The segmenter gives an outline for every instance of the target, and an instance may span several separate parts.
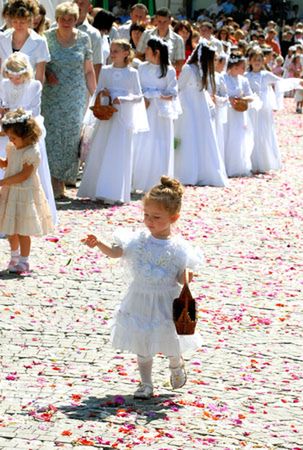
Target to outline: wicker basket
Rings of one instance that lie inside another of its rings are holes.
[[[176,328],[177,334],[182,335],[190,335],[194,334],[197,321],[196,303],[194,298],[192,296],[188,284],[188,269],[185,272],[185,280],[184,285],[181,291],[180,296],[173,301],[173,318]]]
[[[101,102],[101,98],[102,94],[103,93],[99,92],[96,97],[94,105],[90,107],[95,117],[99,119],[100,120],[109,120],[117,110],[117,109],[112,106],[110,96],[109,99],[109,104],[107,105],[102,105]]]
[[[243,112],[247,110],[248,108],[248,101],[246,99],[240,98],[234,98],[233,108],[237,111],[239,112]]]

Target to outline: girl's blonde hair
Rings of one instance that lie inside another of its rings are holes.
[[[156,202],[162,205],[163,208],[173,216],[174,215],[179,213],[181,209],[182,203],[182,199],[184,191],[184,187],[179,180],[171,178],[167,176],[162,176],[159,184],[154,186],[150,191],[146,193],[143,199],[144,204],[150,201]]]
[[[130,63],[134,57],[134,55],[130,42],[125,39],[115,39],[110,43],[120,46],[123,50],[124,51],[128,51],[129,53],[130,54],[126,57],[125,62],[126,65],[130,64]]]
[[[31,116],[22,108],[15,109],[17,110],[7,112],[3,117],[1,122],[2,129],[5,133],[10,130],[18,137],[23,139],[25,145],[31,145],[37,143],[42,133],[40,128],[38,124],[35,119]]]
[[[24,81],[33,78],[33,70],[28,58],[28,56],[20,52],[15,52],[10,55],[5,61],[3,67],[3,76],[8,77],[9,75],[14,76],[22,76],[24,79]]]
[[[79,17],[79,8],[77,4],[76,3],[67,1],[67,2],[60,3],[56,8],[55,11],[55,17],[56,21],[61,17],[66,15],[70,15],[73,16],[77,21]]]

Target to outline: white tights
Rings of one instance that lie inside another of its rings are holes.
[[[153,357],[151,356],[145,356],[137,355],[137,358],[138,366],[140,374],[141,382],[144,383],[152,385],[152,373]],[[169,368],[176,368],[180,366],[183,359],[179,356],[170,356],[168,357],[169,361]]]

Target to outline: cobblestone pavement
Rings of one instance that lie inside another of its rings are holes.
[[[104,208],[101,204],[75,200],[75,190],[69,190],[70,199],[59,203],[60,225],[52,237],[33,240],[32,269],[31,276],[17,277],[1,272],[0,283],[1,307],[0,449],[45,450],[60,448],[65,450],[86,448],[123,449],[187,450],[208,448],[213,450],[264,449],[303,450],[302,263],[302,175],[303,125],[302,116],[293,114],[293,100],[287,100],[287,109],[277,115],[279,138],[283,151],[284,169],[278,173],[231,180],[229,188],[187,187],[182,217],[178,223],[178,231],[204,249],[206,257],[205,270],[197,275],[192,285],[199,307],[199,329],[205,345],[194,354],[186,356],[188,382],[184,388],[173,392],[169,385],[166,358],[156,357],[154,365],[155,398],[149,401],[134,401],[132,395],[138,381],[134,355],[115,353],[109,342],[109,321],[127,283],[118,260],[110,260],[81,244],[80,240],[90,230],[110,240],[112,231],[120,226],[134,228],[141,226],[140,199],[134,199],[128,206]],[[7,242],[3,238],[0,242],[1,265],[4,270],[8,255]]]

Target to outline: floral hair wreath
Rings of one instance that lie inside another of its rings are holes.
[[[13,76],[18,76],[26,74],[28,74],[32,69],[28,55],[25,54],[21,52],[18,52],[18,57],[20,57],[22,61],[22,62],[27,65],[19,70],[17,70],[8,68],[7,66],[12,62],[10,57],[7,58],[3,65],[3,72],[5,72]],[[13,54],[13,56],[15,55],[17,54]]]
[[[236,56],[230,55],[229,58],[229,63],[233,64],[237,64],[238,63],[246,60],[247,59],[243,56]]]
[[[24,113],[18,116],[12,117],[8,117],[11,113],[18,112],[18,110],[14,110],[4,115],[1,121],[2,125],[6,125],[25,122],[32,117],[32,112],[30,111],[24,111]]]
[[[5,72],[13,76],[17,76],[22,75],[28,73],[28,68],[25,68],[18,71],[9,69],[9,68],[5,66],[3,69]]]

